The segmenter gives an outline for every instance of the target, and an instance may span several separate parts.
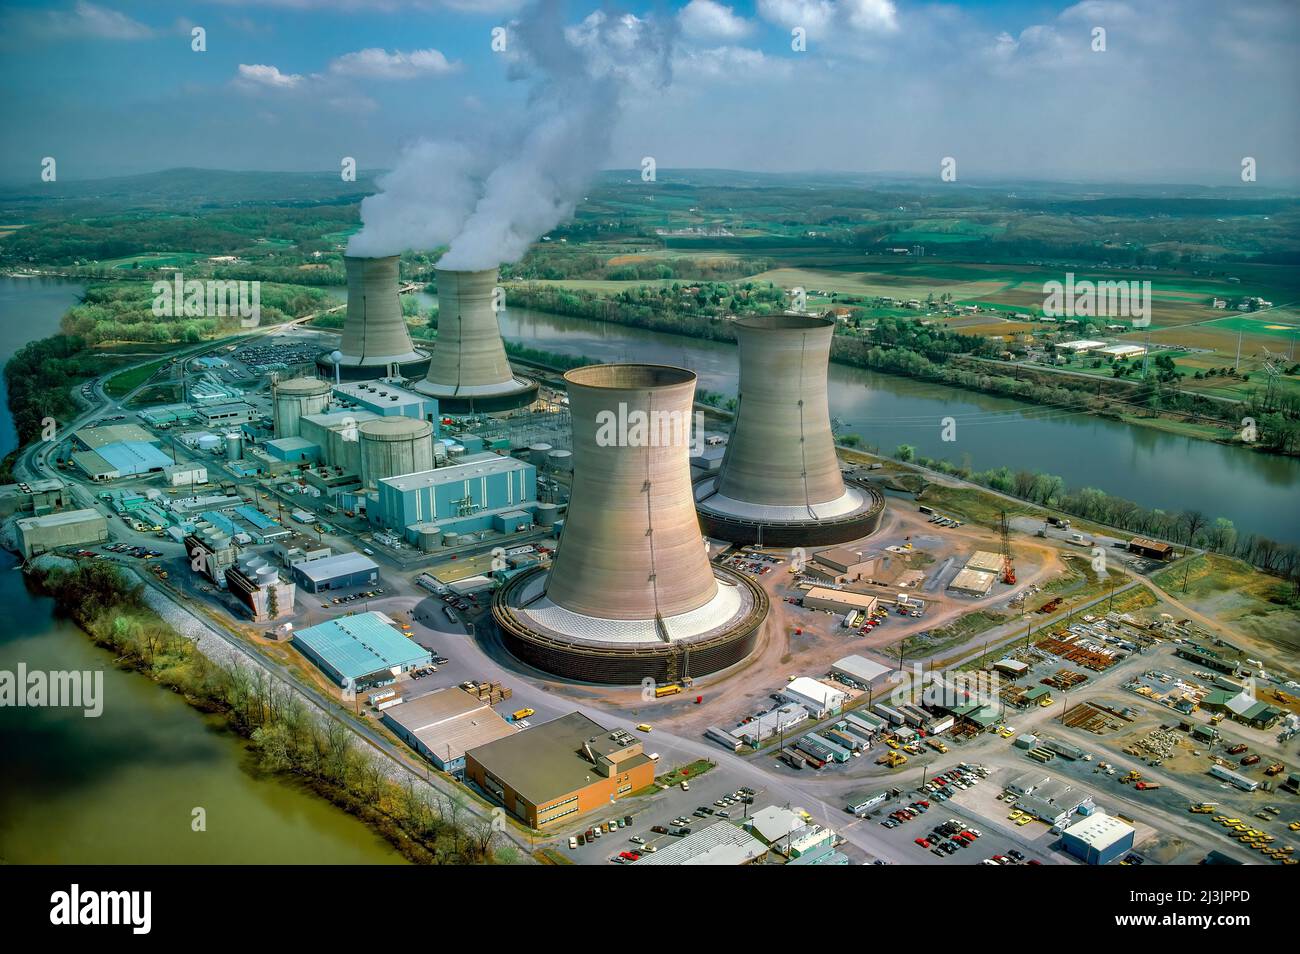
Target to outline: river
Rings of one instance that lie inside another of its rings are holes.
[[[392,846],[356,819],[309,792],[279,780],[262,777],[250,766],[247,745],[214,717],[205,716],[143,676],[115,669],[112,653],[97,647],[73,623],[55,617],[52,600],[29,593],[11,555],[0,553],[0,605],[5,606],[5,626],[0,629],[0,670],[14,673],[21,662],[30,670],[102,670],[105,708],[97,719],[70,708],[0,708],[0,863],[173,863],[192,864],[291,863],[371,864],[404,862]],[[57,279],[0,279],[0,360],[6,360],[27,341],[57,332],[60,317],[80,296],[82,286]],[[6,403],[0,404],[0,444],[6,454],[17,443]],[[206,831],[191,830],[194,808],[206,810]]]
[[[858,433],[868,445],[889,454],[900,444],[914,445],[918,454],[968,464],[978,470],[996,467],[1045,471],[1062,477],[1070,488],[1095,487],[1147,507],[1175,511],[1191,509],[1231,519],[1240,533],[1258,533],[1282,542],[1300,543],[1300,512],[1295,495],[1300,483],[1300,459],[1272,456],[1111,420],[832,363],[828,380],[831,414],[842,423],[842,433]],[[606,361],[634,361],[681,365],[697,372],[702,388],[734,396],[737,388],[738,367],[736,346],[513,307],[502,315],[501,326],[507,340],[538,349]],[[955,440],[943,441],[944,418],[953,418]],[[424,308],[432,301],[422,295]]]

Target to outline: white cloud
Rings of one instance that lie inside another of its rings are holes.
[[[836,12],[836,5],[830,0],[759,0],[757,10],[763,18],[778,25],[789,28],[801,27],[812,33],[820,32],[832,22]]]
[[[272,65],[256,64],[239,64],[235,83],[246,90],[267,89],[292,89],[299,86],[304,80],[303,75],[282,73],[278,68]]]
[[[441,75],[454,72],[460,68],[459,64],[448,60],[445,55],[436,49],[415,50],[410,52],[396,51],[390,53],[380,48],[368,48],[359,51],[346,54],[333,60],[329,66],[330,72],[339,75],[391,80],[410,79],[423,75]]]
[[[844,12],[849,26],[861,32],[893,32],[898,29],[897,10],[892,0],[844,0]]]
[[[138,40],[152,38],[157,31],[119,11],[83,0],[79,0],[67,9],[41,11],[27,10],[11,10],[6,14],[3,32],[11,34],[46,39],[94,38],[108,40]]]
[[[736,15],[733,8],[711,0],[692,0],[677,15],[684,34],[690,38],[732,40],[749,35],[753,30],[753,23],[740,16]]]
[[[673,62],[673,74],[684,79],[721,80],[736,82],[749,82],[765,79],[784,79],[790,75],[792,66],[789,60],[769,57],[759,50],[735,46],[722,46],[709,49],[678,50]]]

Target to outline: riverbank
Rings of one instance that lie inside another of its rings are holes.
[[[999,361],[980,351],[985,342],[908,319],[896,319],[894,323],[915,328],[904,337],[930,342],[920,350],[895,341],[878,341],[838,332],[832,342],[831,359],[833,363],[981,393],[1003,396],[1042,406],[1125,421],[1135,427],[1152,428],[1261,453],[1300,457],[1300,423],[1249,402],[1214,400],[1155,382],[1138,384],[1122,380]],[[568,317],[706,341],[731,342],[735,339],[725,321],[709,316],[658,313],[646,305],[627,306],[617,301],[559,295],[554,289],[516,286],[507,289],[507,302]],[[1243,415],[1257,418],[1256,438],[1249,443],[1242,441],[1237,422]],[[949,338],[962,339],[965,351],[955,350]]]
[[[287,783],[302,786],[359,820],[391,844],[408,860],[418,863],[481,864],[512,860],[513,851],[500,845],[490,823],[471,827],[462,822],[458,805],[395,783],[368,753],[358,749],[348,729],[334,719],[316,719],[286,686],[240,668],[217,665],[163,619],[145,602],[143,585],[129,583],[118,569],[104,562],[85,563],[46,559],[24,570],[34,590],[48,597],[95,642],[115,652],[118,666],[143,675],[184,698],[196,710],[218,717],[245,741],[260,770]]]

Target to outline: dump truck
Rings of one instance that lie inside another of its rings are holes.
[[[1137,781],[1134,787],[1138,790],[1153,790],[1161,788],[1161,784],[1157,782]]]
[[[1191,806],[1190,811],[1197,814],[1207,814],[1211,813],[1215,810],[1217,803],[1204,802],[1199,804]]]
[[[876,760],[877,764],[885,765],[892,769],[898,767],[907,763],[908,759],[906,755],[896,751],[890,751],[883,754],[880,758]]]

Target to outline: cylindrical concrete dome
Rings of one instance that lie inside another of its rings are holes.
[[[696,374],[684,369],[657,365],[617,364],[582,367],[566,373],[573,435],[574,473],[570,506],[545,592],[555,604],[577,613],[609,619],[654,619],[688,612],[709,603],[718,589],[694,508],[689,467],[690,435]]]
[[[827,394],[827,374],[835,320],[813,316],[776,315],[747,318],[733,323],[739,347],[740,370],[738,412],[716,484],[718,494],[752,504],[780,507],[821,504],[842,498],[846,490],[834,446]]]
[[[364,421],[358,427],[360,446],[361,476],[364,486],[373,488],[379,479],[430,470],[433,468],[432,425],[418,418],[390,417]]]
[[[327,409],[331,392],[331,385],[326,381],[314,378],[301,377],[275,383],[273,387],[273,408],[274,430],[276,438],[300,437],[300,420],[303,416],[322,413]]]
[[[391,364],[418,361],[423,357],[414,349],[402,311],[399,294],[398,256],[372,258],[344,256],[348,288],[346,317],[339,349],[342,355],[341,365],[353,367],[384,367]]]
[[[531,402],[537,391],[536,383],[515,375],[508,361],[492,298],[498,283],[498,270],[493,268],[479,271],[436,270],[439,307],[437,337],[425,380],[416,385],[416,390],[436,397],[447,410],[496,410],[520,406]]]
[[[572,470],[572,455],[571,451],[560,449],[549,451],[546,457],[546,464],[551,470],[559,472],[567,472]]]

